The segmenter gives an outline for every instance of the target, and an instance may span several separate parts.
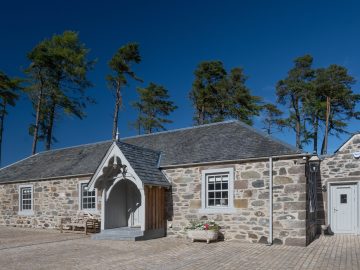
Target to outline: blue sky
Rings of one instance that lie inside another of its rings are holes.
[[[106,64],[119,46],[131,41],[139,42],[143,61],[136,69],[137,75],[144,80],[144,84],[132,83],[124,92],[125,108],[120,114],[119,128],[122,137],[135,135],[136,131],[130,128],[129,123],[136,118],[136,113],[129,104],[137,98],[135,90],[137,86],[144,86],[151,82],[164,85],[179,108],[171,117],[174,122],[166,127],[170,129],[192,126],[193,111],[188,95],[194,77],[193,72],[199,62],[206,60],[222,60],[228,69],[238,66],[242,66],[249,77],[247,84],[254,95],[262,96],[265,101],[275,102],[275,83],[285,77],[287,72],[292,66],[294,58],[309,53],[314,57],[314,67],[323,67],[335,63],[347,67],[351,75],[360,81],[360,1],[241,1],[105,1],[14,1],[4,1],[0,10],[0,69],[12,76],[22,76],[22,69],[28,65],[26,54],[42,39],[67,30],[74,30],[80,32],[80,39],[91,49],[90,58],[97,58],[98,62],[89,77],[95,86],[87,92],[97,99],[97,104],[87,107],[87,118],[81,121],[75,118],[64,117],[56,123],[54,136],[59,140],[53,147],[57,148],[111,139],[113,100],[111,93],[106,87],[105,77],[109,70]],[[30,155],[32,139],[28,134],[28,125],[34,122],[32,109],[25,95],[10,112],[6,119],[3,146],[3,166]],[[295,140],[293,133],[284,131],[273,135],[293,145]],[[330,139],[329,152],[334,151],[348,136]],[[359,122],[351,122],[349,128],[351,132],[359,130]],[[261,128],[260,120],[256,119],[255,127]],[[358,82],[354,88],[358,94],[360,85]]]

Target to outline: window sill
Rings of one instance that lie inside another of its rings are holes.
[[[100,210],[96,209],[80,209],[79,211],[81,212],[93,214],[100,214]]]
[[[202,214],[209,214],[226,213],[236,213],[236,209],[234,208],[229,207],[225,208],[203,208],[199,209],[199,213]]]
[[[19,210],[18,215],[23,216],[30,216],[34,215],[34,211],[20,211]]]

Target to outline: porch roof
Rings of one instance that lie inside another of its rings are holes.
[[[158,166],[160,161],[161,153],[157,151],[152,150],[137,146],[122,142],[117,142],[117,145],[128,161],[140,179],[144,184],[163,185],[169,186],[170,184],[169,182],[161,171]]]

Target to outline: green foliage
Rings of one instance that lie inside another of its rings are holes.
[[[331,65],[327,68],[321,68],[316,70],[316,78],[314,81],[314,89],[312,99],[308,107],[311,115],[315,119],[321,124],[322,123],[325,129],[327,128],[329,133],[337,136],[343,133],[348,133],[346,130],[348,121],[353,118],[359,120],[360,118],[360,112],[356,110],[356,105],[360,100],[360,95],[353,92],[352,87],[355,83],[355,79],[349,75],[346,68],[338,65]],[[326,127],[326,100],[328,96],[330,104],[329,122],[328,127]],[[324,148],[325,135],[324,134],[321,152],[323,154],[327,151]]]
[[[250,91],[245,85],[247,77],[244,74],[242,68],[233,68],[228,75],[221,61],[208,61],[200,63],[194,73],[195,77],[192,88],[190,92],[190,98],[195,109],[195,120],[198,125],[214,122],[222,121],[231,118],[235,118],[243,121],[249,124],[252,124],[252,117],[259,114],[260,107],[259,106],[260,98],[251,95]]]
[[[195,220],[191,220],[189,225],[185,227],[185,230],[209,230],[218,231],[220,230],[220,226],[214,221],[210,220],[203,221]]]
[[[279,81],[276,86],[276,93],[278,102],[289,107],[289,116],[282,121],[287,127],[294,130],[296,134],[296,148],[303,149],[303,144],[307,142],[305,120],[303,112],[303,104],[304,98],[310,90],[312,86],[312,81],[314,77],[314,71],[312,68],[313,58],[309,55],[304,55],[306,56],[299,57],[294,60],[294,66],[288,73],[287,77],[284,79]]]
[[[91,84],[87,78],[88,71],[92,69],[95,61],[89,61],[87,58],[89,51],[79,40],[78,33],[71,31],[66,31],[60,35],[55,35],[50,39],[46,39],[41,42],[27,55],[31,63],[25,71],[29,78],[27,90],[37,112],[42,114],[37,118],[40,122],[35,124],[36,127],[42,126],[39,138],[46,138],[46,148],[49,149],[53,140],[53,129],[56,119],[63,114],[69,115],[73,115],[81,119],[85,116],[84,110],[87,103],[92,103],[93,101],[90,97],[86,96],[85,90],[89,88]],[[41,108],[38,107],[40,103]]]
[[[0,165],[1,163],[1,154],[3,135],[5,117],[7,114],[7,109],[8,105],[13,106],[15,106],[16,100],[18,99],[19,95],[16,91],[20,88],[20,82],[22,82],[18,79],[9,78],[4,72],[0,71]]]
[[[4,72],[0,71],[0,94],[1,104],[7,104],[5,105],[15,106],[15,103],[19,96],[19,95],[16,91],[19,87],[20,80],[16,79],[12,79],[7,76]]]
[[[360,100],[360,95],[354,94],[351,88],[355,82],[354,78],[349,75],[346,68],[338,65],[331,65],[327,68],[312,69],[313,59],[309,54],[295,59],[295,66],[290,70],[287,77],[283,80],[279,81],[276,88],[278,100],[281,104],[287,105],[290,111],[288,117],[282,120],[281,124],[295,131],[296,135],[296,146],[300,148],[311,140],[313,141],[313,150],[317,153],[318,145],[318,137],[323,133],[323,139],[321,153],[326,153],[325,144],[327,134],[326,129],[330,134],[337,135],[342,133],[346,133],[347,122],[351,119],[360,119],[360,114],[356,109],[356,105]],[[329,125],[326,127],[326,116],[327,98],[330,102]]]
[[[273,132],[274,127],[278,129],[281,129],[286,126],[287,123],[281,118],[283,114],[283,112],[277,108],[277,106],[273,104],[268,103],[261,106],[263,117],[262,124],[263,122],[263,128],[266,132],[267,134],[271,135]]]
[[[168,123],[172,123],[172,121],[166,118],[168,116],[177,108],[172,101],[169,100],[168,90],[166,90],[163,86],[150,83],[148,87],[142,88],[138,88],[137,91],[139,95],[140,100],[132,105],[139,110],[139,116],[135,124],[139,130],[142,129],[147,133],[151,133],[154,131],[165,130],[164,124]]]
[[[128,78],[134,79],[141,82],[141,79],[137,77],[135,73],[132,69],[132,64],[137,64],[141,62],[141,58],[139,50],[139,47],[137,43],[129,43],[119,48],[118,50],[109,62],[109,66],[111,70],[111,74],[106,77],[110,89],[114,91],[115,101],[115,107],[113,121],[113,125],[112,138],[115,139],[117,131],[118,125],[118,116],[119,110],[122,106],[122,96],[121,89],[128,84]]]

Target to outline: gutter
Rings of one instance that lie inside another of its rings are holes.
[[[218,161],[204,162],[188,163],[172,165],[168,165],[160,166],[159,169],[167,169],[183,167],[189,167],[203,165],[214,165],[221,164],[234,163],[252,161],[269,160],[269,157],[258,157],[256,158],[248,158],[242,159],[226,160]],[[275,156],[271,156],[271,158],[277,159],[292,158],[296,158],[312,156],[314,154],[306,153],[301,153],[301,154],[281,155]]]
[[[19,183],[26,182],[42,181],[51,180],[71,178],[75,178],[82,177],[92,176],[94,174],[92,173],[89,173],[85,174],[80,174],[72,175],[58,176],[54,177],[38,178],[23,180],[16,180],[12,181],[0,182],[0,185],[3,184]]]

